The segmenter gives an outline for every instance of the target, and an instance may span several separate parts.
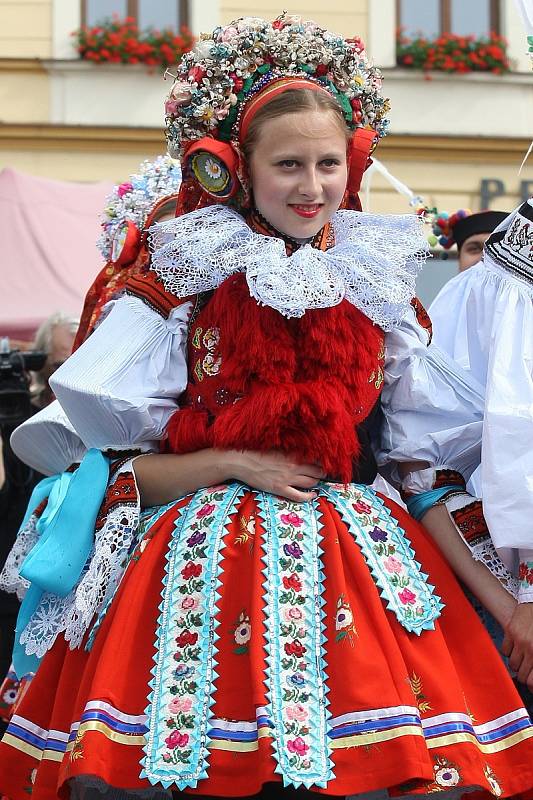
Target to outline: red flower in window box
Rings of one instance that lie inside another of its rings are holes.
[[[98,63],[122,63],[129,64],[142,63],[152,67],[157,66],[167,67],[177,65],[184,53],[191,49],[194,43],[194,37],[184,25],[179,32],[169,29],[159,31],[151,29],[140,31],[134,18],[128,17],[122,20],[116,14],[110,19],[94,27],[83,26],[73,32],[76,42],[76,48],[82,59]]]
[[[488,37],[458,36],[447,32],[431,40],[419,36],[409,37],[401,29],[397,34],[397,64],[412,69],[419,69],[425,72],[435,70],[463,74],[472,71],[502,73],[510,71],[510,66],[506,51],[507,43],[505,39],[494,32],[490,33]]]

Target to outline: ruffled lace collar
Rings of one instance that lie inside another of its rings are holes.
[[[250,293],[259,303],[273,308],[286,317],[302,317],[306,310],[333,307],[345,298],[384,330],[390,330],[401,323],[415,293],[416,276],[424,264],[428,250],[420,219],[414,215],[381,216],[346,210],[337,211],[331,222],[335,244],[326,251],[306,244],[288,256],[284,240],[254,231],[238,213],[222,205],[213,205],[150,228],[152,256],[151,266],[167,289],[178,298],[216,289],[227,278],[237,272],[245,273]]]

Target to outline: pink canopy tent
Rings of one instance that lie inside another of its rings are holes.
[[[6,167],[0,173],[0,236],[2,259],[0,298],[0,336],[9,336],[18,340],[31,340],[37,327],[48,316],[58,310],[80,315],[85,294],[102,265],[102,258],[95,245],[100,231],[99,218],[112,187],[111,183],[88,184],[51,180],[22,173]]]

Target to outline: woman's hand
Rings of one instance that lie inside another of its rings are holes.
[[[533,691],[533,603],[518,603],[509,622],[504,628],[505,635],[502,647],[503,654],[508,656],[511,669],[515,671],[518,681],[527,685],[530,691]]]
[[[227,451],[207,449],[192,453],[180,455],[164,454],[149,454],[137,457],[133,465],[143,507],[165,504],[199,489],[234,480],[238,480],[256,489],[279,495],[295,502],[313,501],[317,493],[310,491],[325,474],[319,465],[297,464],[293,458],[278,452]]]
[[[304,502],[313,500],[316,496],[316,492],[310,490],[326,475],[321,467],[313,464],[300,464],[292,457],[279,452],[231,451],[227,453],[228,467],[232,477],[256,489],[280,496],[295,502]]]

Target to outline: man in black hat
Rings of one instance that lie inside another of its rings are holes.
[[[459,272],[466,270],[481,260],[484,243],[497,226],[509,215],[505,212],[497,211],[481,211],[481,212],[462,217],[450,225],[454,240],[457,245]]]

